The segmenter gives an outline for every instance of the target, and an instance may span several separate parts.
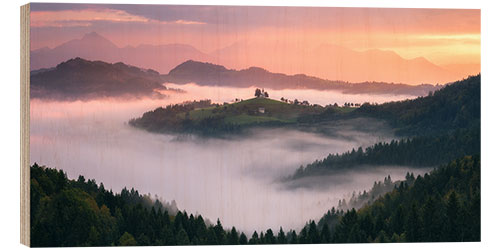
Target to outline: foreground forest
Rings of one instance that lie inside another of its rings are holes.
[[[158,200],[154,201],[148,196],[140,195],[138,191],[124,189],[119,193],[114,193],[97,184],[94,180],[86,180],[82,175],[76,180],[70,180],[63,171],[45,167],[34,164],[31,168],[31,247],[82,246],[151,245],[280,244],[382,242],[480,241],[480,162],[479,155],[462,157],[438,168],[429,173],[415,178],[412,174],[408,174],[406,180],[396,183],[392,191],[373,200],[358,210],[353,209],[345,211],[332,208],[317,223],[313,220],[306,223],[300,231],[291,230],[285,233],[282,229],[274,233],[270,228],[264,232],[255,232],[251,235],[246,235],[235,228],[224,228],[218,219],[215,225],[201,216],[180,212],[171,215]]]

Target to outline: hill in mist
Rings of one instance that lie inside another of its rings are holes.
[[[284,126],[295,124],[298,117],[305,113],[317,113],[324,109],[320,106],[315,106],[292,104],[286,102],[260,97],[244,100],[229,104],[215,104],[208,100],[195,101],[161,107],[155,109],[144,113],[141,117],[130,120],[129,124],[135,127],[147,130],[151,132],[164,133],[196,134],[211,137],[216,137],[231,134],[239,134],[249,128],[256,127],[269,127]]]
[[[166,90],[160,77],[159,73],[153,70],[146,70],[120,63],[116,63],[112,64],[100,61],[90,61],[80,58],[74,58],[59,64],[54,68],[32,71],[30,79],[30,90],[31,98],[63,100],[86,100],[94,98],[119,97],[127,98],[148,96],[151,97],[160,97],[164,96],[157,90]]]

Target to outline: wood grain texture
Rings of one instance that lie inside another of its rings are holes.
[[[20,164],[21,168],[21,188],[20,225],[20,242],[26,246],[30,246],[30,180],[29,157],[30,114],[30,105],[29,101],[30,97],[29,89],[30,73],[30,4],[27,4],[20,7],[20,25],[21,23],[20,32],[21,36],[20,41],[20,77],[21,113],[21,130],[20,134],[21,142],[20,144],[21,160]]]

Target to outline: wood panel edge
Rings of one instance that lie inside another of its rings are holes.
[[[20,118],[21,122],[20,137],[21,140],[20,145],[20,191],[21,189],[20,198],[21,203],[20,210],[20,243],[30,247],[30,167],[29,155],[30,116],[30,105],[29,101],[30,97],[30,42],[30,4],[28,3],[20,7],[20,88]]]

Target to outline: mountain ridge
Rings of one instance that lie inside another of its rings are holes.
[[[137,46],[131,46],[119,47],[106,38],[95,32],[85,34],[82,38],[72,39],[53,48],[45,47],[31,51],[31,59],[30,64],[31,70],[35,70],[54,67],[60,63],[76,57],[80,57],[89,60],[98,60],[112,63],[121,62],[143,68],[153,69],[160,72],[166,72],[180,63],[189,59],[208,60],[209,56],[190,45],[186,44],[175,44],[155,45],[141,44]]]
[[[309,75],[324,79],[357,82],[373,81],[382,82],[399,82],[412,85],[424,83],[438,83],[442,84],[474,74],[479,73],[480,67],[467,65],[455,65],[451,67],[437,65],[424,58],[405,59],[395,52],[388,50],[374,49],[359,51],[333,44],[323,44],[316,47],[302,48],[300,53],[293,53],[287,49],[298,49],[297,47],[277,46],[264,46],[249,42],[236,42],[228,46],[206,53],[199,50],[192,45],[175,43],[158,45],[144,44],[133,46],[118,47],[108,39],[95,32],[90,32],[79,38],[70,40],[52,48],[44,47],[31,51],[31,70],[54,67],[59,63],[75,57],[80,57],[92,60],[100,60],[108,62],[122,62],[144,68],[150,68],[165,74],[181,63],[190,60],[209,62],[224,65],[228,67],[241,70],[255,65],[273,72],[278,72],[290,75],[301,74]]]
[[[163,75],[165,80],[180,84],[184,84],[194,82],[200,85],[215,86],[248,87],[256,86],[274,89],[305,89],[303,88],[322,90],[337,90],[345,93],[356,94],[366,93],[373,94],[391,94],[420,96],[427,95],[430,91],[434,91],[440,88],[440,85],[420,84],[422,85],[410,85],[398,83],[371,82],[351,83],[343,81],[334,81],[322,79],[317,77],[300,74],[289,75],[281,73],[275,73],[263,68],[255,66],[240,70],[229,69],[221,65],[211,63],[189,60],[180,64],[170,71],[167,75]]]
[[[229,65],[233,68],[242,69],[255,65],[265,68],[273,72],[279,72],[292,75],[298,72],[324,79],[354,82],[374,81],[385,82],[399,82],[413,85],[423,83],[442,84],[469,76],[456,67],[450,70],[433,63],[427,59],[418,57],[409,59],[404,58],[394,51],[378,49],[357,50],[334,44],[324,43],[318,46],[300,48],[295,45],[277,42],[276,46],[267,46],[258,42],[252,42],[243,40],[212,52],[211,55],[218,59],[217,64]],[[477,74],[478,72],[473,71],[468,73]],[[290,50],[296,52],[291,54]]]

